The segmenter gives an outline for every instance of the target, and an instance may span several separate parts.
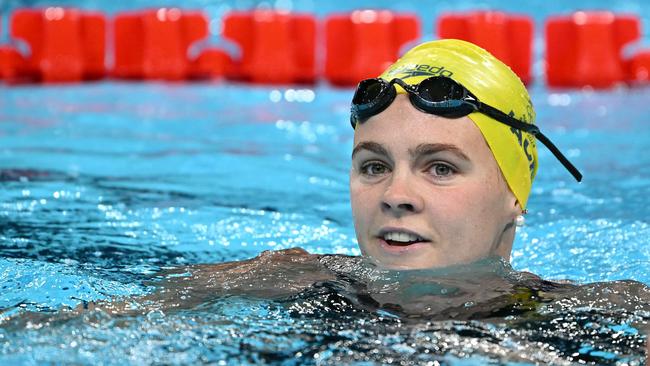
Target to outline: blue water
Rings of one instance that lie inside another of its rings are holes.
[[[318,253],[357,254],[349,207],[347,180],[352,134],[348,121],[349,90],[318,87],[313,90],[226,84],[126,84],[106,83],[59,87],[46,86],[2,87],[1,126],[2,212],[5,256],[21,258],[26,254],[51,259],[85,259],[90,255],[102,262],[101,245],[121,244],[134,255],[152,250],[179,252],[164,258],[168,264],[245,259],[264,250],[301,246]],[[526,225],[519,230],[512,265],[554,278],[564,276],[581,282],[630,278],[650,284],[650,272],[642,270],[650,257],[647,198],[649,194],[650,138],[646,103],[650,90],[638,89],[603,92],[551,92],[535,87],[531,93],[537,109],[539,125],[562,147],[586,176],[578,185],[544,148],[540,148],[540,170],[534,186]],[[69,252],[72,258],[62,258],[61,252]],[[101,241],[92,235],[101,230]]]
[[[1,317],[15,317],[27,311],[52,312],[87,301],[134,297],[154,291],[146,279],[159,271],[182,265],[240,260],[255,256],[262,251],[301,247],[313,253],[359,254],[350,215],[347,180],[352,134],[348,119],[349,90],[320,86],[310,89],[213,83],[197,84],[136,84],[104,82],[85,85],[0,87],[0,255]],[[500,351],[476,346],[486,336],[517,344],[509,330],[475,322],[471,331],[483,334],[477,343],[459,336],[463,324],[428,323],[429,329],[401,331],[402,323],[381,312],[355,319],[340,315],[324,320],[296,319],[274,301],[245,296],[214,299],[198,308],[171,315],[153,313],[116,324],[116,320],[92,312],[62,325],[39,328],[38,322],[19,330],[0,330],[0,363],[34,364],[68,362],[86,364],[216,363],[305,362],[336,363],[344,349],[355,362],[388,362],[389,357],[454,364],[479,364],[495,360]],[[546,149],[540,149],[540,168],[529,204],[526,225],[518,231],[511,266],[551,279],[567,279],[580,283],[630,279],[650,284],[650,209],[646,201],[650,191],[650,126],[647,115],[650,88],[600,92],[578,91],[550,91],[535,86],[531,91],[541,127],[582,171],[586,179],[578,185]],[[378,360],[360,358],[373,344],[358,345],[354,340],[375,339],[363,332],[364,323],[381,342],[385,354]],[[586,345],[582,352],[601,361],[627,359]],[[607,326],[624,334],[632,318],[616,319]],[[437,356],[414,358],[417,350],[437,349]],[[321,327],[338,334],[347,327],[346,336],[334,342]],[[560,362],[547,355],[516,362]],[[639,337],[637,328],[631,327],[630,343]],[[519,351],[532,353],[532,345]]]

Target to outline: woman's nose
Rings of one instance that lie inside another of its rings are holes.
[[[420,212],[423,208],[424,204],[422,197],[413,183],[413,177],[409,174],[395,174],[395,171],[385,191],[381,205],[382,205],[382,210],[393,215],[400,216],[408,214]]]

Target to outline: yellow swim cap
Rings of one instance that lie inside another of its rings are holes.
[[[410,50],[379,77],[389,81],[397,77],[411,85],[417,84],[421,81],[432,76],[443,76],[451,78],[465,87],[481,101],[494,107],[522,121],[533,124],[535,119],[535,113],[527,90],[521,81],[511,69],[484,49],[469,42],[452,39],[446,39],[423,43]],[[509,187],[524,210],[538,166],[535,137],[528,133],[517,130],[495,120],[479,112],[474,112],[468,115],[480,130],[493,154]],[[402,88],[396,85],[399,94],[405,92]]]

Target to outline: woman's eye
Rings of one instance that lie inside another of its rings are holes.
[[[389,170],[387,166],[381,163],[376,162],[372,162],[370,163],[366,163],[361,166],[361,170],[362,174],[371,176],[380,175],[386,174]]]
[[[447,177],[452,175],[456,171],[452,167],[446,164],[438,163],[432,165],[429,169],[430,173],[435,176],[438,177]]]

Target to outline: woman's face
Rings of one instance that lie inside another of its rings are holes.
[[[509,258],[515,231],[514,220],[521,210],[505,181],[489,148],[479,130],[469,118],[447,119],[415,110],[405,95],[399,94],[393,103],[383,112],[372,117],[356,128],[350,176],[351,201],[357,238],[362,253],[384,267],[395,269],[413,269],[446,266],[469,262],[492,255]]]

